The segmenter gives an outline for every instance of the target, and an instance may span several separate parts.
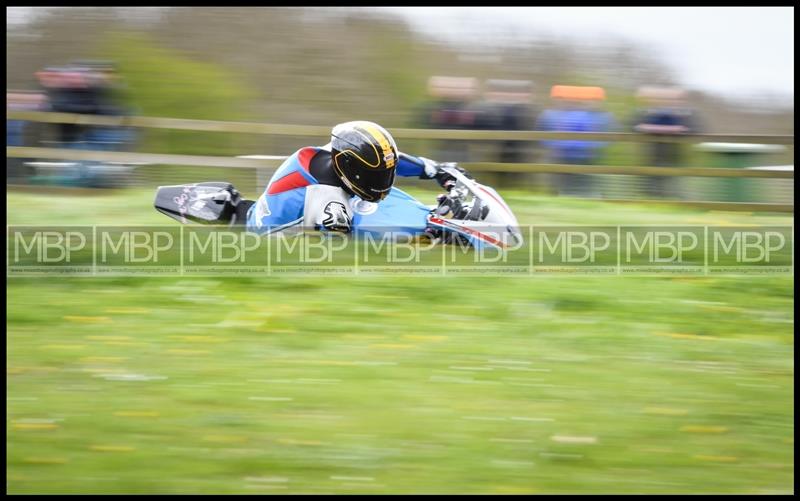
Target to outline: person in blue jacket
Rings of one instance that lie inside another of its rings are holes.
[[[537,121],[536,129],[542,131],[567,132],[607,132],[615,129],[614,121],[611,114],[599,108],[596,102],[605,98],[602,89],[594,87],[582,87],[554,86],[555,106],[542,112]],[[599,141],[577,140],[548,140],[540,143],[548,152],[550,162],[559,164],[582,165],[596,165],[602,157],[606,143]],[[588,196],[592,194],[591,180],[589,176],[576,174],[560,174],[559,179],[559,194]]]

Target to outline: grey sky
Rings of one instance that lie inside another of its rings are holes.
[[[469,37],[485,33],[487,25],[499,30],[503,26],[509,26],[538,38],[544,37],[573,38],[576,43],[589,43],[602,37],[615,36],[641,43],[655,50],[686,85],[732,96],[742,97],[765,93],[777,94],[793,101],[794,91],[794,7],[473,7],[389,7],[388,10],[402,14],[412,20],[419,29],[449,39]]]
[[[418,29],[432,35],[452,40],[470,38],[485,34],[489,30],[502,31],[506,26],[538,38],[549,37],[572,39],[577,43],[591,43],[603,37],[622,37],[651,49],[673,69],[685,85],[734,97],[750,97],[767,94],[794,102],[794,7],[456,7],[369,7],[369,11],[383,9],[403,15]],[[32,7],[8,7],[7,23],[24,22]]]

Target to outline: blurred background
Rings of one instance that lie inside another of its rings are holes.
[[[129,277],[7,277],[7,492],[27,493],[794,493],[793,276],[548,276],[525,277]],[[249,197],[260,195],[275,166],[244,165],[252,155],[286,156],[303,146],[325,144],[331,126],[349,120],[373,120],[395,134],[402,152],[463,163],[481,183],[496,186],[523,225],[793,226],[793,8],[351,8],[7,7],[7,225],[164,225],[172,222],[152,209],[158,185],[227,180]],[[144,117],[245,123],[247,132],[188,130]],[[600,140],[570,137],[509,140],[510,133],[600,132],[637,134]],[[400,178],[398,185],[427,204],[436,199],[436,183]],[[492,134],[492,139],[440,139],[417,129]],[[154,160],[144,154],[204,155],[205,165]],[[304,127],[296,135],[251,133],[260,124]],[[766,172],[770,177],[700,176],[702,167],[742,175]],[[93,123],[62,116],[24,114],[33,111],[79,114]],[[566,172],[564,165],[622,173]],[[645,166],[676,174],[658,177]]]
[[[690,9],[685,21],[681,9],[501,8],[37,8],[9,7],[7,29],[7,108],[118,116],[122,115],[327,126],[356,118],[373,120],[389,128],[589,132],[637,132],[659,137],[693,134],[793,135],[793,48],[790,10],[778,8]],[[514,141],[402,139],[401,150],[443,161],[670,167],[766,167],[793,165],[793,150],[785,145],[699,141],[692,143],[624,141]],[[8,121],[7,144],[225,156],[286,155],[309,143],[323,144],[326,138],[214,133],[158,128],[97,127]],[[792,182],[767,179],[746,180],[690,177],[487,173],[487,181],[511,183],[542,193],[605,198],[659,198],[787,203],[793,198]],[[141,166],[135,169],[112,169],[105,184],[163,182],[170,173],[183,180],[185,172],[177,167]],[[10,159],[8,174],[16,184],[59,182],[45,163],[24,167],[24,159]],[[236,170],[233,180],[260,191],[271,173]]]

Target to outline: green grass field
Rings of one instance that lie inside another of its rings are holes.
[[[7,278],[7,492],[24,493],[792,493],[794,477],[793,279],[788,276],[702,277],[536,276],[500,278],[329,277],[209,278]],[[523,224],[793,224],[792,216],[708,212],[539,197],[511,192],[506,198]],[[152,209],[152,191],[133,190],[82,196],[8,193],[8,224],[170,224]]]

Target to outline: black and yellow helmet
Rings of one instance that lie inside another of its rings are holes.
[[[382,127],[372,122],[364,121],[352,121],[337,125],[332,129],[331,147],[333,162],[333,170],[342,182],[346,190],[366,201],[379,202],[387,196],[393,184],[398,158],[397,146],[391,135]]]

